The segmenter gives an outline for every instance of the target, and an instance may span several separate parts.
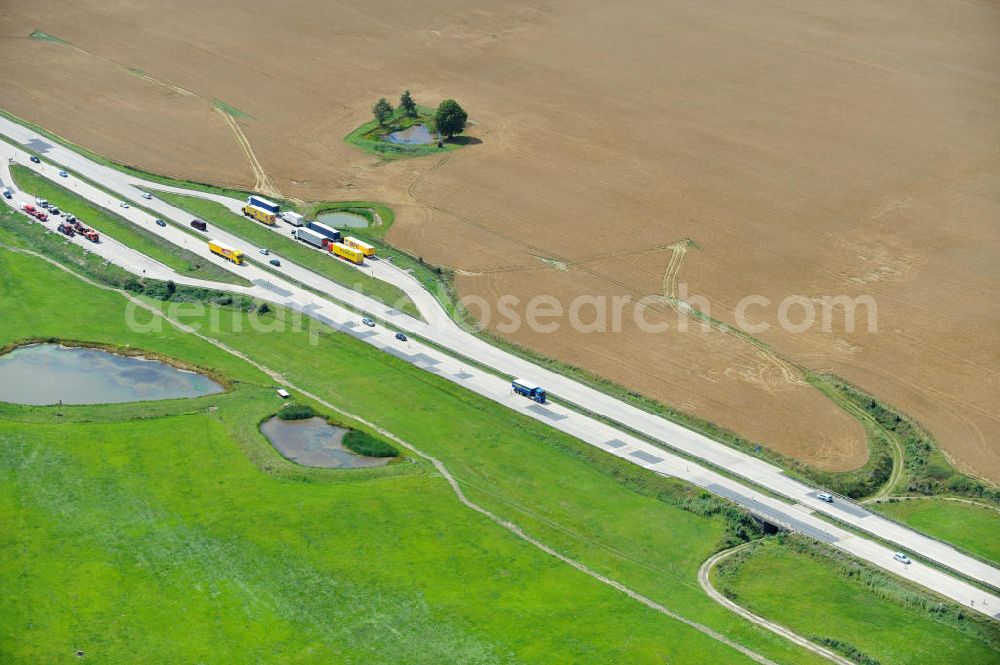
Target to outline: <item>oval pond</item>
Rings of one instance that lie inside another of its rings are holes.
[[[390,458],[379,458],[360,456],[343,447],[341,442],[347,430],[330,425],[325,419],[319,417],[297,420],[283,420],[275,416],[261,424],[261,431],[277,450],[288,459],[304,466],[326,468],[362,468],[386,465]]]
[[[353,213],[341,211],[331,211],[318,214],[317,219],[318,221],[336,228],[365,228],[369,226],[369,222],[364,216]]]
[[[224,387],[204,375],[176,368],[163,362],[137,357],[122,356],[94,348],[66,347],[56,344],[36,344],[17,348],[0,358],[0,401],[31,405],[63,404],[74,405],[144,401],[194,397],[223,392]]]

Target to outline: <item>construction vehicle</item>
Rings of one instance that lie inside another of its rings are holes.
[[[248,204],[242,208],[243,215],[251,218],[270,226],[274,226],[276,222],[276,217],[275,213],[253,205]]]
[[[274,215],[278,215],[280,211],[280,205],[262,197],[256,195],[252,195],[247,198],[247,205],[262,209]]]
[[[62,233],[69,237],[73,237],[75,235],[75,231],[72,225],[65,223],[60,223],[56,230]]]
[[[374,247],[362,241],[350,236],[348,236],[343,239],[343,244],[360,251],[367,257],[373,256],[376,251]]]
[[[516,379],[512,381],[512,389],[515,394],[527,397],[532,400],[541,404],[546,403],[547,396],[546,391],[537,384],[521,379]]]
[[[211,240],[208,244],[210,251],[238,265],[242,264],[244,260],[243,253],[241,250],[231,247],[217,241]]]
[[[359,265],[363,263],[364,255],[361,251],[338,242],[334,242],[327,245],[331,253],[345,259],[346,260]]]
[[[339,242],[341,239],[341,235],[340,231],[319,222],[312,221],[308,223],[307,228],[328,238],[334,242]]]
[[[303,241],[319,248],[325,248],[330,241],[328,237],[324,236],[305,227],[299,227],[294,230],[293,234],[298,240]]]

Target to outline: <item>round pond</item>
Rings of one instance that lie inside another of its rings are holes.
[[[437,139],[424,124],[415,124],[405,129],[390,133],[386,138],[389,143],[411,145],[420,145],[436,143]]]
[[[92,348],[63,346],[56,344],[36,344],[17,348],[0,358],[0,401],[31,405],[63,404],[74,405],[144,401],[194,397],[223,392],[224,387],[204,375],[176,368],[165,363],[140,357],[127,357]]]
[[[369,220],[361,215],[353,213],[341,211],[331,211],[318,214],[316,220],[335,228],[365,228],[369,226]]]

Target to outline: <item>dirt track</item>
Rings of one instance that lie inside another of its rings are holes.
[[[534,8],[478,2],[425,6],[382,0],[359,9],[310,0],[294,16],[280,3],[61,3],[47,0],[31,4],[0,2],[0,58],[6,64],[0,106],[116,160],[192,179],[249,187],[265,179],[284,194],[304,198],[376,198],[393,204],[400,214],[391,239],[427,259],[463,270],[458,287],[469,295],[661,294],[666,282],[709,298],[713,317],[730,323],[739,298],[871,294],[878,302],[879,332],[787,334],[773,329],[761,338],[808,367],[831,370],[918,418],[963,467],[1000,481],[1000,326],[995,296],[1000,278],[1000,158],[995,135],[1000,106],[1000,16],[996,7],[971,3],[922,7],[818,2],[721,6],[641,0],[630,6],[552,1]],[[832,470],[855,467],[865,460],[862,428],[814,391],[737,339],[719,332],[650,335],[628,327],[621,336],[513,333],[514,340],[591,370]],[[371,101],[409,87],[423,104],[453,95],[469,109],[483,143],[460,150],[441,163],[434,157],[383,165],[342,143],[342,136],[366,119]],[[249,115],[236,119],[258,163],[253,170],[230,125],[211,106],[215,98]],[[675,243],[695,241],[668,279]],[[72,46],[26,38],[35,28],[58,37]],[[774,308],[753,310],[758,318],[776,324]]]

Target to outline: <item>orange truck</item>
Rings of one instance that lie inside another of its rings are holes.
[[[364,256],[369,257],[374,255],[376,251],[374,247],[362,241],[350,236],[346,236],[342,242],[347,246],[362,252]]]
[[[208,244],[210,251],[238,265],[243,263],[244,259],[242,250],[230,247],[217,241],[211,240]]]

